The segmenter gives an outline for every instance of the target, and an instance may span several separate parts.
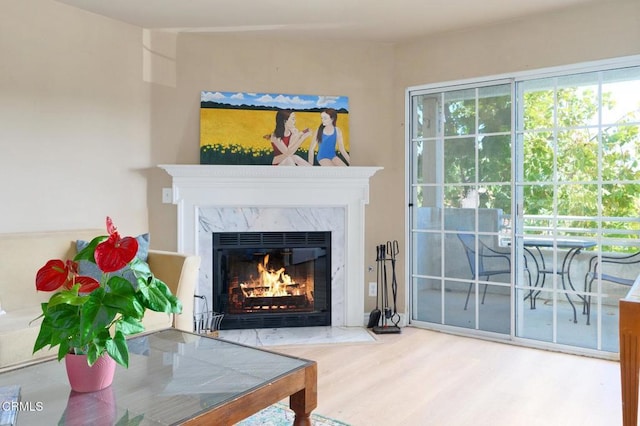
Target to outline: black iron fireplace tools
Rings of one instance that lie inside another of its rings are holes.
[[[400,333],[401,329],[398,325],[400,320],[400,316],[397,311],[397,290],[396,267],[396,262],[399,251],[398,241],[395,240],[376,246],[376,253],[377,287],[376,300],[376,307],[370,314],[368,326],[374,333],[379,334]],[[393,313],[389,305],[389,298],[387,274],[387,261],[391,262],[392,278],[391,286],[393,303]],[[384,314],[380,309],[379,298],[381,298]],[[392,325],[388,325],[388,321],[392,323]],[[382,318],[382,324],[379,323]]]
[[[379,244],[376,248],[376,273],[377,275],[376,280],[377,284],[376,297],[376,304],[375,308],[371,311],[368,323],[367,328],[372,328],[376,326],[380,323],[381,314],[381,310],[379,308],[379,300],[380,292],[381,274],[380,261],[381,257],[380,248]]]

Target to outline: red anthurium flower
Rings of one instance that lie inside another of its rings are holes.
[[[78,276],[74,278],[76,284],[81,284],[81,287],[79,289],[79,293],[89,293],[101,286],[98,281],[91,277],[85,276]]]
[[[54,291],[67,283],[69,275],[69,266],[63,261],[58,259],[54,259],[48,261],[43,267],[39,269],[36,275],[36,288],[40,291]]]
[[[95,262],[101,270],[106,273],[118,271],[126,266],[136,255],[138,248],[138,243],[136,239],[132,237],[127,237],[121,238],[116,228],[109,217],[107,217],[107,230],[109,234],[109,238],[97,245],[94,254]]]

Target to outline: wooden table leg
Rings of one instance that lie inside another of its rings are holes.
[[[623,422],[623,426],[637,426],[638,408],[639,375],[640,367],[640,304],[634,301],[633,302],[622,299],[619,303],[620,366],[621,376],[621,387]]]
[[[311,426],[311,421],[310,417],[312,410],[317,407],[317,364],[313,364],[305,369],[305,388],[290,396],[290,407],[295,413],[294,426]]]

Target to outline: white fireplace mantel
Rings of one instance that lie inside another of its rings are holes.
[[[177,205],[177,223],[178,252],[201,255],[209,253],[210,247],[200,247],[202,240],[202,222],[219,222],[212,225],[218,229],[229,227],[248,226],[254,231],[282,231],[291,226],[297,229],[313,227],[315,222],[331,223],[339,234],[332,258],[332,326],[362,326],[365,317],[364,308],[365,270],[364,251],[365,206],[369,201],[369,180],[381,167],[288,167],[264,166],[199,165],[158,165],[172,176],[173,204]],[[295,224],[275,219],[273,215],[262,215],[273,218],[258,225],[245,224],[251,218],[262,212],[277,211],[276,218],[291,210],[295,211],[299,222]],[[199,286],[200,290],[206,292],[211,287],[210,276],[206,271],[202,271]],[[234,219],[219,219],[220,211],[228,212],[233,208]],[[339,216],[326,219],[316,216],[316,212],[327,211]],[[304,229],[330,231],[334,229]],[[203,256],[203,268],[206,268],[206,260]],[[211,208],[219,210],[212,214]]]

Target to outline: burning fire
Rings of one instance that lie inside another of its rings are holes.
[[[277,270],[269,269],[268,267],[269,255],[267,254],[263,259],[262,263],[257,263],[257,268],[260,276],[257,283],[250,285],[246,283],[240,283],[240,287],[245,297],[271,297],[280,296],[299,295],[299,291],[297,285],[285,271],[284,267]],[[292,293],[288,286],[296,286],[296,289]]]

